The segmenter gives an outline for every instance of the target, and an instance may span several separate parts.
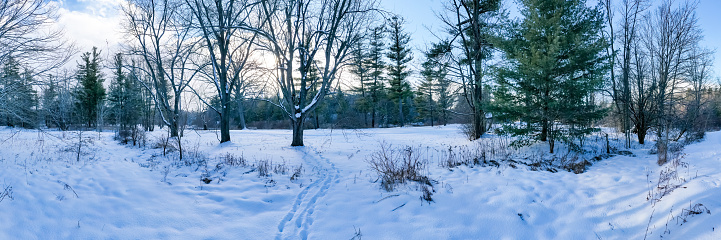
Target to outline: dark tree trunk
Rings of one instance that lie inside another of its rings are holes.
[[[229,131],[230,129],[230,111],[229,107],[226,107],[230,104],[227,101],[229,96],[225,96],[225,102],[221,107],[221,118],[220,122],[221,134],[221,138],[220,143],[228,142],[231,140]]]
[[[473,125],[474,123],[473,134],[473,139],[479,139],[485,131],[484,130],[485,121],[484,123],[485,115],[482,110],[478,109],[475,111]]]
[[[319,129],[320,128],[319,119],[319,118],[317,110],[318,109],[314,110],[315,127],[315,129]]]
[[[292,127],[293,133],[293,137],[291,146],[304,146],[303,139],[303,130],[304,130],[303,126],[304,122],[304,118],[301,117],[292,122],[293,126]]]
[[[242,129],[240,130],[246,129],[246,122],[244,118],[244,108],[242,99],[238,99],[240,100],[237,100],[238,109],[239,125],[239,129]]]
[[[170,119],[170,137],[178,137],[179,135],[179,131],[180,125],[179,127],[180,109],[180,98],[176,98],[174,102],[174,107],[173,109],[172,116]]]
[[[638,130],[637,136],[639,144],[645,144],[646,130]]]
[[[547,120],[543,120],[542,125],[542,129],[540,139],[542,141],[547,141],[548,137],[548,122]]]
[[[402,127],[404,126],[404,122],[403,105],[403,100],[401,96],[399,96],[399,102],[398,100],[399,110],[399,116],[400,126]]]

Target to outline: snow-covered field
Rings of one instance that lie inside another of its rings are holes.
[[[448,149],[454,146],[472,148],[479,144],[467,141],[456,126],[350,130],[306,130],[304,147],[289,147],[291,132],[283,130],[245,130],[232,132],[232,143],[219,144],[216,131],[186,131],[182,146],[187,152],[183,161],[177,159],[177,151],[163,157],[163,150],[150,147],[165,135],[164,131],[149,132],[147,148],[121,145],[114,141],[112,132],[84,132],[78,161],[78,133],[0,128],[0,239],[382,239],[721,239],[721,132],[709,132],[703,141],[686,147],[676,173],[667,184],[678,188],[660,198],[659,176],[673,164],[658,167],[655,155],[648,154],[651,144],[633,147],[629,156],[615,156],[598,161],[584,173],[533,171],[504,162],[497,166],[460,166],[450,169],[440,166]],[[382,143],[396,147],[411,146],[427,163],[424,173],[433,180],[433,202],[423,201],[420,183],[410,182],[387,193],[367,162],[371,154],[378,151]],[[270,166],[268,176],[259,176],[259,165]],[[234,158],[235,167],[226,162],[228,154]],[[490,141],[495,137],[490,136],[479,141]]]

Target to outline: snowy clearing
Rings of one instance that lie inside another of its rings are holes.
[[[218,133],[214,131],[186,131],[183,140],[185,159],[178,160],[176,151],[163,156],[163,149],[151,147],[166,134],[164,130],[148,133],[146,149],[117,144],[111,132],[84,132],[81,146],[76,132],[0,129],[0,239],[369,239],[721,239],[721,141],[721,132],[709,132],[703,141],[686,146],[674,179],[667,180],[672,189],[659,189],[659,177],[669,169],[671,163],[658,167],[655,156],[648,153],[652,145],[636,145],[630,156],[616,155],[596,162],[583,173],[536,171],[502,162],[498,166],[462,165],[450,169],[441,166],[447,149],[456,146],[474,147],[476,143],[465,140],[457,125],[442,127],[418,127],[352,130],[305,130],[305,147],[290,147],[290,130],[245,130],[232,132],[233,143],[218,144]],[[432,202],[422,200],[422,183],[413,182],[397,185],[392,193],[384,190],[376,173],[371,170],[367,160],[383,143],[395,147],[413,147],[427,163],[424,172],[432,181]],[[673,190],[664,196],[658,194],[664,190]],[[479,142],[495,138],[490,135]]]

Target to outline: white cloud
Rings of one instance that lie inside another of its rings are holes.
[[[78,0],[78,2],[71,6],[68,2],[60,2],[58,10],[59,18],[57,23],[65,32],[65,37],[69,40],[75,43],[80,52],[85,52],[90,51],[93,46],[98,47],[102,52],[102,58],[107,59],[118,50],[123,37],[121,30],[122,15],[120,8],[121,0]],[[79,54],[67,67],[73,68],[77,59],[79,59]]]

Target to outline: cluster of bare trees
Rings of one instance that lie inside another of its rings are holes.
[[[608,25],[607,35],[611,44],[608,51],[612,68],[610,76],[610,94],[613,98],[622,129],[626,137],[626,145],[630,146],[632,132],[636,134],[639,143],[643,144],[650,129],[656,132],[659,164],[666,162],[669,141],[677,141],[687,134],[702,134],[706,130],[708,120],[702,117],[707,109],[705,104],[710,98],[710,76],[712,52],[700,45],[702,34],[696,14],[697,1],[677,1],[666,0],[655,6],[648,0],[622,0],[618,6],[612,4],[611,0],[601,1],[606,10]]]
[[[369,1],[349,0],[274,0],[251,1],[242,0],[132,0],[122,8],[126,16],[125,27],[126,35],[132,38],[129,49],[130,55],[142,60],[143,64],[135,67],[153,80],[143,87],[150,90],[164,124],[171,128],[171,136],[179,137],[180,114],[183,108],[181,99],[184,93],[192,92],[209,108],[220,116],[220,142],[230,141],[231,104],[237,104],[242,108],[242,100],[258,95],[258,87],[266,84],[251,81],[258,80],[260,75],[272,79],[274,88],[267,90],[278,94],[275,100],[264,99],[283,110],[293,125],[293,146],[302,146],[304,121],[326,96],[330,87],[338,77],[341,69],[349,63],[351,55],[349,49],[359,41],[361,26],[369,19],[374,3]],[[211,85],[219,104],[212,104],[202,90],[204,85]],[[311,79],[308,75],[312,69],[319,70],[319,77]]]

